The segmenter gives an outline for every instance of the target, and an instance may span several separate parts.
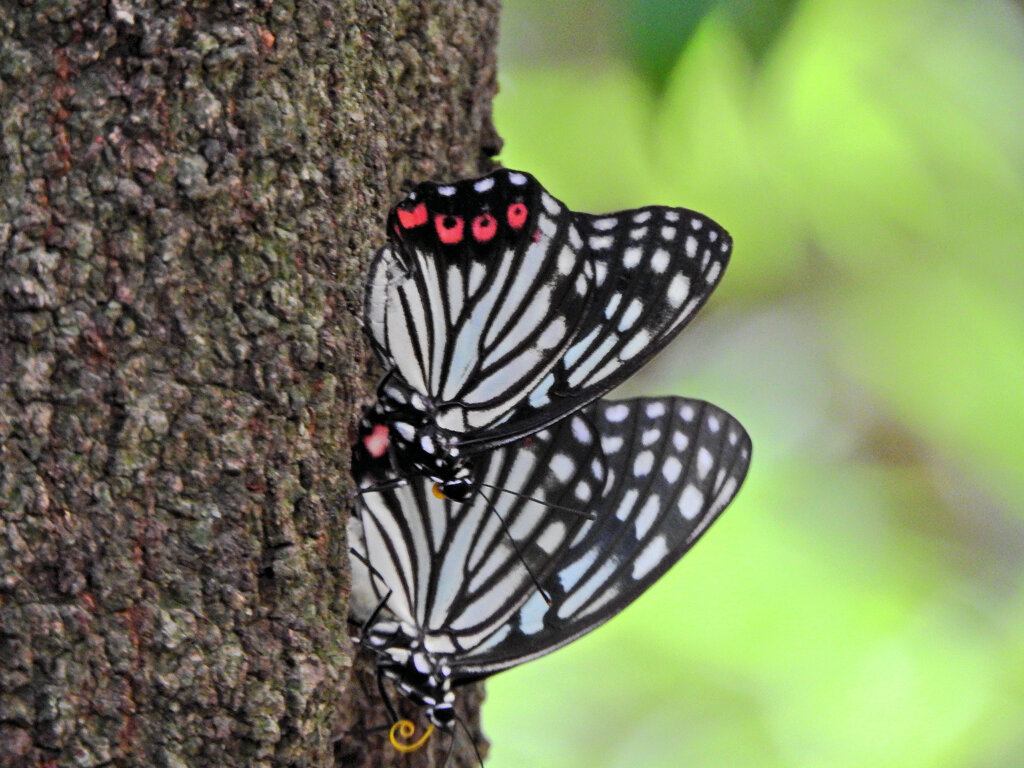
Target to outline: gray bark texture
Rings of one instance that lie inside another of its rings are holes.
[[[355,499],[348,468],[352,425],[377,375],[357,323],[365,265],[383,239],[384,216],[407,182],[470,175],[487,169],[499,142],[491,122],[498,2],[294,0],[187,2],[183,0],[2,0],[0,9],[0,766],[439,766],[453,740],[441,734],[408,758],[397,755],[374,728],[386,720],[366,659],[350,640],[345,522]],[[450,766],[476,764],[468,737],[460,733]],[[469,690],[465,715],[477,741],[479,691]]]

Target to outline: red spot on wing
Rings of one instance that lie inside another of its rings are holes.
[[[528,214],[527,206],[520,201],[509,206],[507,210],[507,221],[512,228],[518,230],[525,224]]]
[[[464,222],[462,218],[456,216],[439,214],[434,217],[435,226],[438,236],[442,243],[451,245],[459,243],[463,238]]]
[[[486,213],[475,218],[472,223],[472,230],[474,238],[481,243],[487,242],[493,238],[497,231],[497,221],[493,215]]]
[[[427,209],[425,203],[421,202],[412,209],[408,210],[400,208],[396,210],[401,226],[406,229],[409,229],[417,227],[423,224],[427,221],[428,217]]]
[[[374,458],[380,458],[386,453],[389,443],[389,430],[387,426],[379,424],[374,426],[370,434],[363,437],[363,444],[369,454]]]
[[[532,239],[535,243],[540,241],[541,239],[541,231],[538,229],[534,230],[534,231],[532,235]]]

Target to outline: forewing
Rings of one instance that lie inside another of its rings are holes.
[[[405,625],[408,636],[427,635],[435,650],[456,653],[494,632],[536,589],[537,580],[544,580],[559,556],[587,521],[583,514],[592,498],[599,496],[607,480],[597,435],[583,417],[575,416],[524,440],[493,452],[479,462],[480,492],[472,501],[461,504],[435,497],[431,483],[420,476],[404,486],[362,494],[358,524],[351,526],[353,583],[358,588],[354,618],[364,621],[373,607],[387,597],[385,615]]]
[[[546,654],[600,625],[630,604],[688,551],[737,493],[749,466],[751,446],[747,433],[734,418],[714,405],[682,397],[595,403],[583,411],[600,433],[609,475],[605,492],[596,509],[596,519],[583,525],[541,584],[552,599],[550,605],[537,594],[531,596],[501,628],[457,660],[456,676],[467,682]]]
[[[589,306],[575,330],[574,336],[564,355],[516,410],[508,414],[504,421],[470,439],[470,450],[483,449],[547,424],[600,397],[632,375],[675,337],[698,312],[722,277],[731,253],[732,240],[726,231],[706,216],[686,209],[654,206],[602,216],[574,213],[573,218],[586,246],[581,254],[593,267],[594,277]]]
[[[501,171],[482,178],[449,185],[422,184],[392,211],[388,221],[389,241],[371,264],[365,300],[365,322],[374,347],[383,364],[439,407],[438,425],[454,432],[482,429],[506,417],[558,361],[575,338],[575,327],[585,315],[594,272],[590,262],[578,256],[584,244],[572,214],[526,173]]]

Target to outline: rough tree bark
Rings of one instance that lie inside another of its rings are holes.
[[[347,463],[352,420],[374,379],[357,323],[363,267],[382,237],[383,216],[405,182],[485,171],[499,144],[490,119],[498,2],[294,0],[247,2],[28,0],[0,4],[0,764],[6,766],[235,766],[431,764],[449,747],[445,738],[407,759],[383,750],[381,736],[360,731],[385,720],[374,689],[367,691],[346,622],[347,558],[344,525],[353,498]],[[476,762],[463,735],[451,765]]]

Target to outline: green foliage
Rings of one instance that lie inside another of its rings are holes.
[[[571,207],[597,212],[657,202],[697,208],[722,222],[735,236],[736,250],[725,281],[695,327],[629,386],[628,394],[673,392],[710,399],[740,417],[755,440],[752,472],[737,501],[702,544],[635,606],[591,637],[491,681],[484,722],[494,744],[488,768],[511,766],[879,766],[936,768],[1019,765],[1024,714],[1024,404],[1024,18],[1018,5],[985,0],[967,6],[949,1],[807,0],[776,4],[790,16],[763,18],[762,36],[735,16],[738,4],[694,4],[704,18],[691,29],[659,29],[652,50],[674,36],[686,42],[659,95],[657,66],[637,68],[614,56],[571,56],[573,63],[517,61],[515,40],[507,40],[497,120],[505,141],[504,164],[529,170]],[[620,21],[652,27],[650,16]],[[644,36],[638,27],[607,34]]]

